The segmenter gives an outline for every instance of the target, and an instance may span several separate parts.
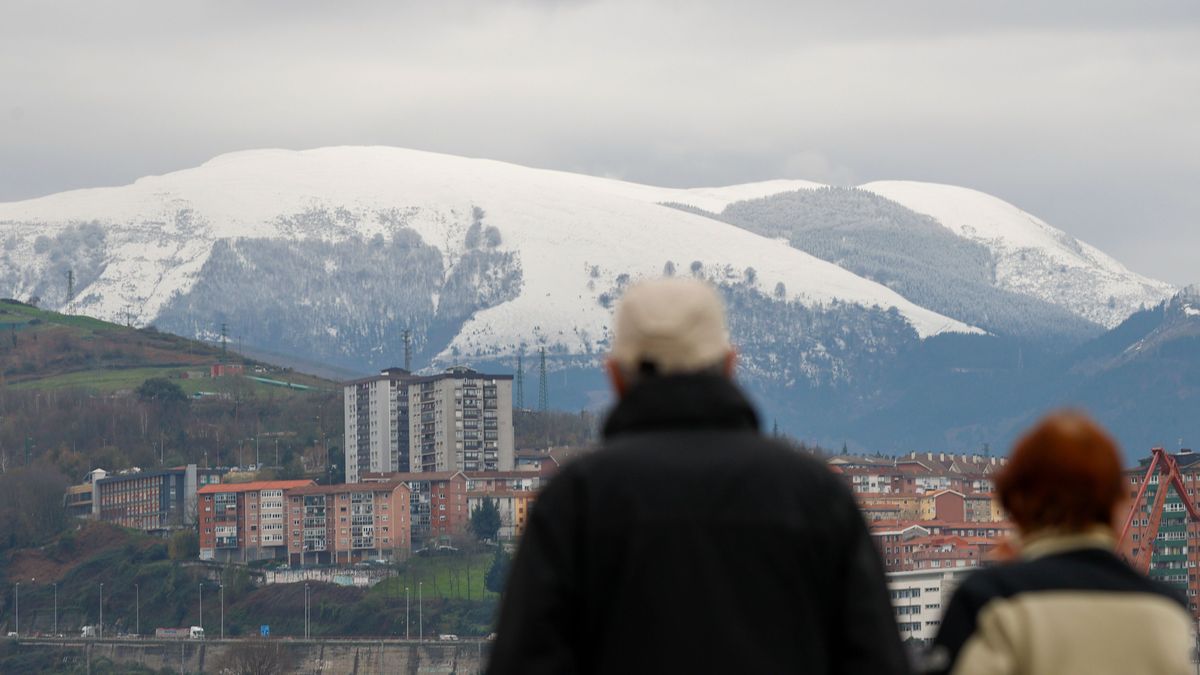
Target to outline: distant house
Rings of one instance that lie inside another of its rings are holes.
[[[210,366],[210,377],[215,378],[227,376],[243,375],[246,367],[242,364],[215,364]]]

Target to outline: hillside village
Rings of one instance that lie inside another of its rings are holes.
[[[77,416],[115,415],[142,430],[139,442],[82,436],[66,451],[67,436],[32,434],[17,454],[6,441],[2,479],[18,479],[29,498],[8,506],[6,564],[12,570],[31,569],[36,559],[49,582],[79,586],[102,572],[85,572],[107,549],[95,527],[109,527],[149,558],[133,567],[152,565],[225,586],[240,588],[237,602],[261,606],[258,594],[299,584],[359,590],[345,598],[347,611],[380,594],[409,594],[430,579],[430,625],[452,633],[485,634],[508,560],[525,527],[539,491],[562,466],[590,450],[599,421],[594,415],[531,410],[515,404],[525,396],[514,376],[456,367],[428,375],[390,367],[373,376],[334,383],[241,357],[225,345],[203,345],[160,333],[60,315],[9,301],[0,305],[11,336],[3,386],[4,428],[67,403]],[[1012,527],[994,497],[992,478],[1006,460],[991,453],[912,452],[898,456],[834,453],[797,443],[796,451],[817,454],[856,496],[884,564],[903,637],[927,642],[937,631],[942,603],[969,570],[1004,560]],[[1180,571],[1189,561],[1167,542],[1156,548],[1151,573],[1196,598],[1196,581]],[[225,424],[255,425],[256,432],[231,441],[192,430],[205,428],[197,418],[223,419]],[[82,607],[65,610],[60,630],[96,626],[99,617]],[[1169,506],[1165,526],[1200,536]],[[1200,477],[1200,463],[1179,455],[1189,486]],[[411,632],[410,618],[396,616],[387,630]],[[237,603],[235,630],[245,630],[249,611]],[[322,631],[360,630],[354,621],[323,625]],[[43,366],[37,372],[13,365],[20,359],[37,358]],[[175,602],[171,611],[182,621],[193,610]],[[211,615],[194,615],[195,623],[211,629]],[[1144,466],[1127,473],[1136,486]],[[1133,540],[1149,525],[1138,518]],[[109,603],[121,596],[112,579]],[[30,623],[45,629],[43,612]],[[108,630],[129,631],[124,620]]]

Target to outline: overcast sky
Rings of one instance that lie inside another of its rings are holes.
[[[1200,281],[1200,1],[1114,3],[1104,0],[754,2],[549,0],[465,2],[68,2],[4,0],[0,8],[0,201],[23,199],[71,188],[123,184],[143,175],[191,167],[223,152],[260,147],[306,148],[337,144],[385,144],[474,156],[672,186],[714,185],[784,177],[848,184],[880,179],[914,179],[959,184],[992,193],[1105,250],[1139,272],[1179,284]]]

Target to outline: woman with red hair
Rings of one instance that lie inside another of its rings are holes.
[[[1108,434],[1086,416],[1072,411],[1049,415],[1018,441],[1005,468],[996,479],[996,493],[1019,531],[1018,560],[973,573],[958,587],[943,617],[941,628],[928,657],[927,672],[963,674],[1144,674],[1191,673],[1192,622],[1185,600],[1172,589],[1139,575],[1115,554],[1114,524],[1123,505],[1124,487],[1118,449]]]

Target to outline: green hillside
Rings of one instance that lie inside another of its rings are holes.
[[[270,625],[273,636],[303,636],[304,582],[256,586],[253,577],[259,571],[240,565],[225,566],[172,556],[173,545],[158,538],[106,524],[86,521],[39,546],[0,553],[0,574],[9,582],[20,579],[21,632],[50,634],[54,628],[54,594],[56,585],[58,632],[77,635],[81,627],[99,622],[100,584],[104,584],[105,628],[113,634],[140,631],[151,635],[156,627],[200,625],[200,584],[204,584],[204,627],[214,637],[220,629],[220,584],[224,584],[226,636],[253,635],[262,624]],[[491,561],[491,553],[483,551],[408,560],[386,570],[392,577],[367,590],[310,581],[311,629],[314,636],[405,636],[405,585],[409,586],[409,632],[415,638],[422,613],[426,634],[453,633],[478,636],[490,632],[498,596],[483,589],[483,580]],[[10,582],[0,589],[0,628],[10,631],[14,589]]]
[[[266,465],[277,475],[337,478],[342,430],[341,395],[338,383],[250,359],[212,345],[161,332],[151,327],[138,329],[89,318],[47,311],[13,300],[0,300],[0,473],[20,467],[42,465],[61,473],[70,482],[77,482],[92,468],[115,470],[196,463],[203,466]],[[209,378],[213,365],[241,367],[242,373]]]
[[[288,383],[319,389],[333,388],[336,383],[251,360],[216,346],[157,331],[153,327],[137,329],[86,317],[46,311],[14,300],[0,300],[0,376],[5,384],[15,390],[82,388],[105,392],[133,389],[149,378],[159,377],[178,380],[185,393],[194,394],[216,389],[207,378],[185,379],[188,373],[207,375],[210,365],[228,363],[245,365],[249,376],[276,381],[279,385],[251,379],[247,385],[258,391],[304,391],[287,388]]]

